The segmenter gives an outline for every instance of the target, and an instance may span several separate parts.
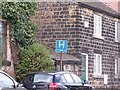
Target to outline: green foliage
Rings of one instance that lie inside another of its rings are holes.
[[[48,71],[53,70],[53,64],[48,51],[44,46],[39,43],[34,43],[35,39],[35,33],[37,29],[37,27],[34,22],[32,22],[30,18],[35,12],[37,8],[36,6],[37,6],[35,2],[2,2],[0,3],[1,9],[0,16],[5,19],[8,20],[10,27],[10,32],[11,38],[13,38],[16,42],[16,43],[20,45],[20,47],[24,47],[23,48],[19,53],[18,56],[20,61],[16,62],[15,72],[16,70],[17,80],[20,81],[21,81],[25,75],[31,72],[44,71]]]
[[[49,51],[45,48],[46,47],[39,43],[35,43],[33,44],[28,46],[21,50],[18,56],[19,56],[19,62],[17,63],[17,67],[16,72],[18,76],[17,75],[17,80],[20,81],[22,80],[25,75],[31,72],[44,71],[49,71],[53,70],[53,65],[52,60],[51,60]]]
[[[31,16],[34,15],[34,14],[36,10],[37,9],[36,4],[35,2],[2,2],[1,4],[0,2],[1,6],[1,14],[2,18],[3,18],[9,21],[10,27],[10,34],[13,39],[21,46],[23,47],[25,46],[33,43],[35,39],[34,40],[35,36],[35,32],[37,29],[37,27],[30,19]]]

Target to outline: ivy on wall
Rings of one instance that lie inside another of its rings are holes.
[[[13,38],[17,44],[18,43],[21,47],[25,47],[24,46],[32,44],[35,40],[35,32],[37,29],[37,28],[34,22],[32,22],[32,19],[31,21],[30,16],[34,15],[34,14],[36,10],[37,9],[36,4],[35,2],[2,2],[1,4],[0,2],[1,6],[1,14],[2,18],[8,20],[8,21],[10,25],[10,34],[11,38]]]

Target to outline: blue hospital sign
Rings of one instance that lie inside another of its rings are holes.
[[[68,47],[68,43],[67,40],[56,40],[56,52],[67,52]]]

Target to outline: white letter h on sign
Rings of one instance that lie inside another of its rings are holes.
[[[64,49],[65,42],[63,41],[59,41],[59,47],[60,49]]]

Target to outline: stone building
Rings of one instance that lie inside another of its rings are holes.
[[[34,22],[35,20],[39,27],[39,28],[36,34],[37,41],[42,41],[42,42],[47,44],[49,48],[55,48],[55,41],[58,40],[67,40],[68,42],[68,50],[67,54],[71,55],[79,59],[80,65],[79,63],[78,71],[80,76],[83,80],[87,80],[90,84],[98,88],[103,88],[104,86],[104,75],[108,75],[108,80],[107,87],[110,88],[120,88],[120,50],[119,46],[120,42],[120,17],[119,13],[116,12],[102,3],[98,1],[88,2],[82,2],[82,0],[79,2],[39,2],[38,5],[38,10],[33,18]],[[53,57],[54,59],[57,57]]]

